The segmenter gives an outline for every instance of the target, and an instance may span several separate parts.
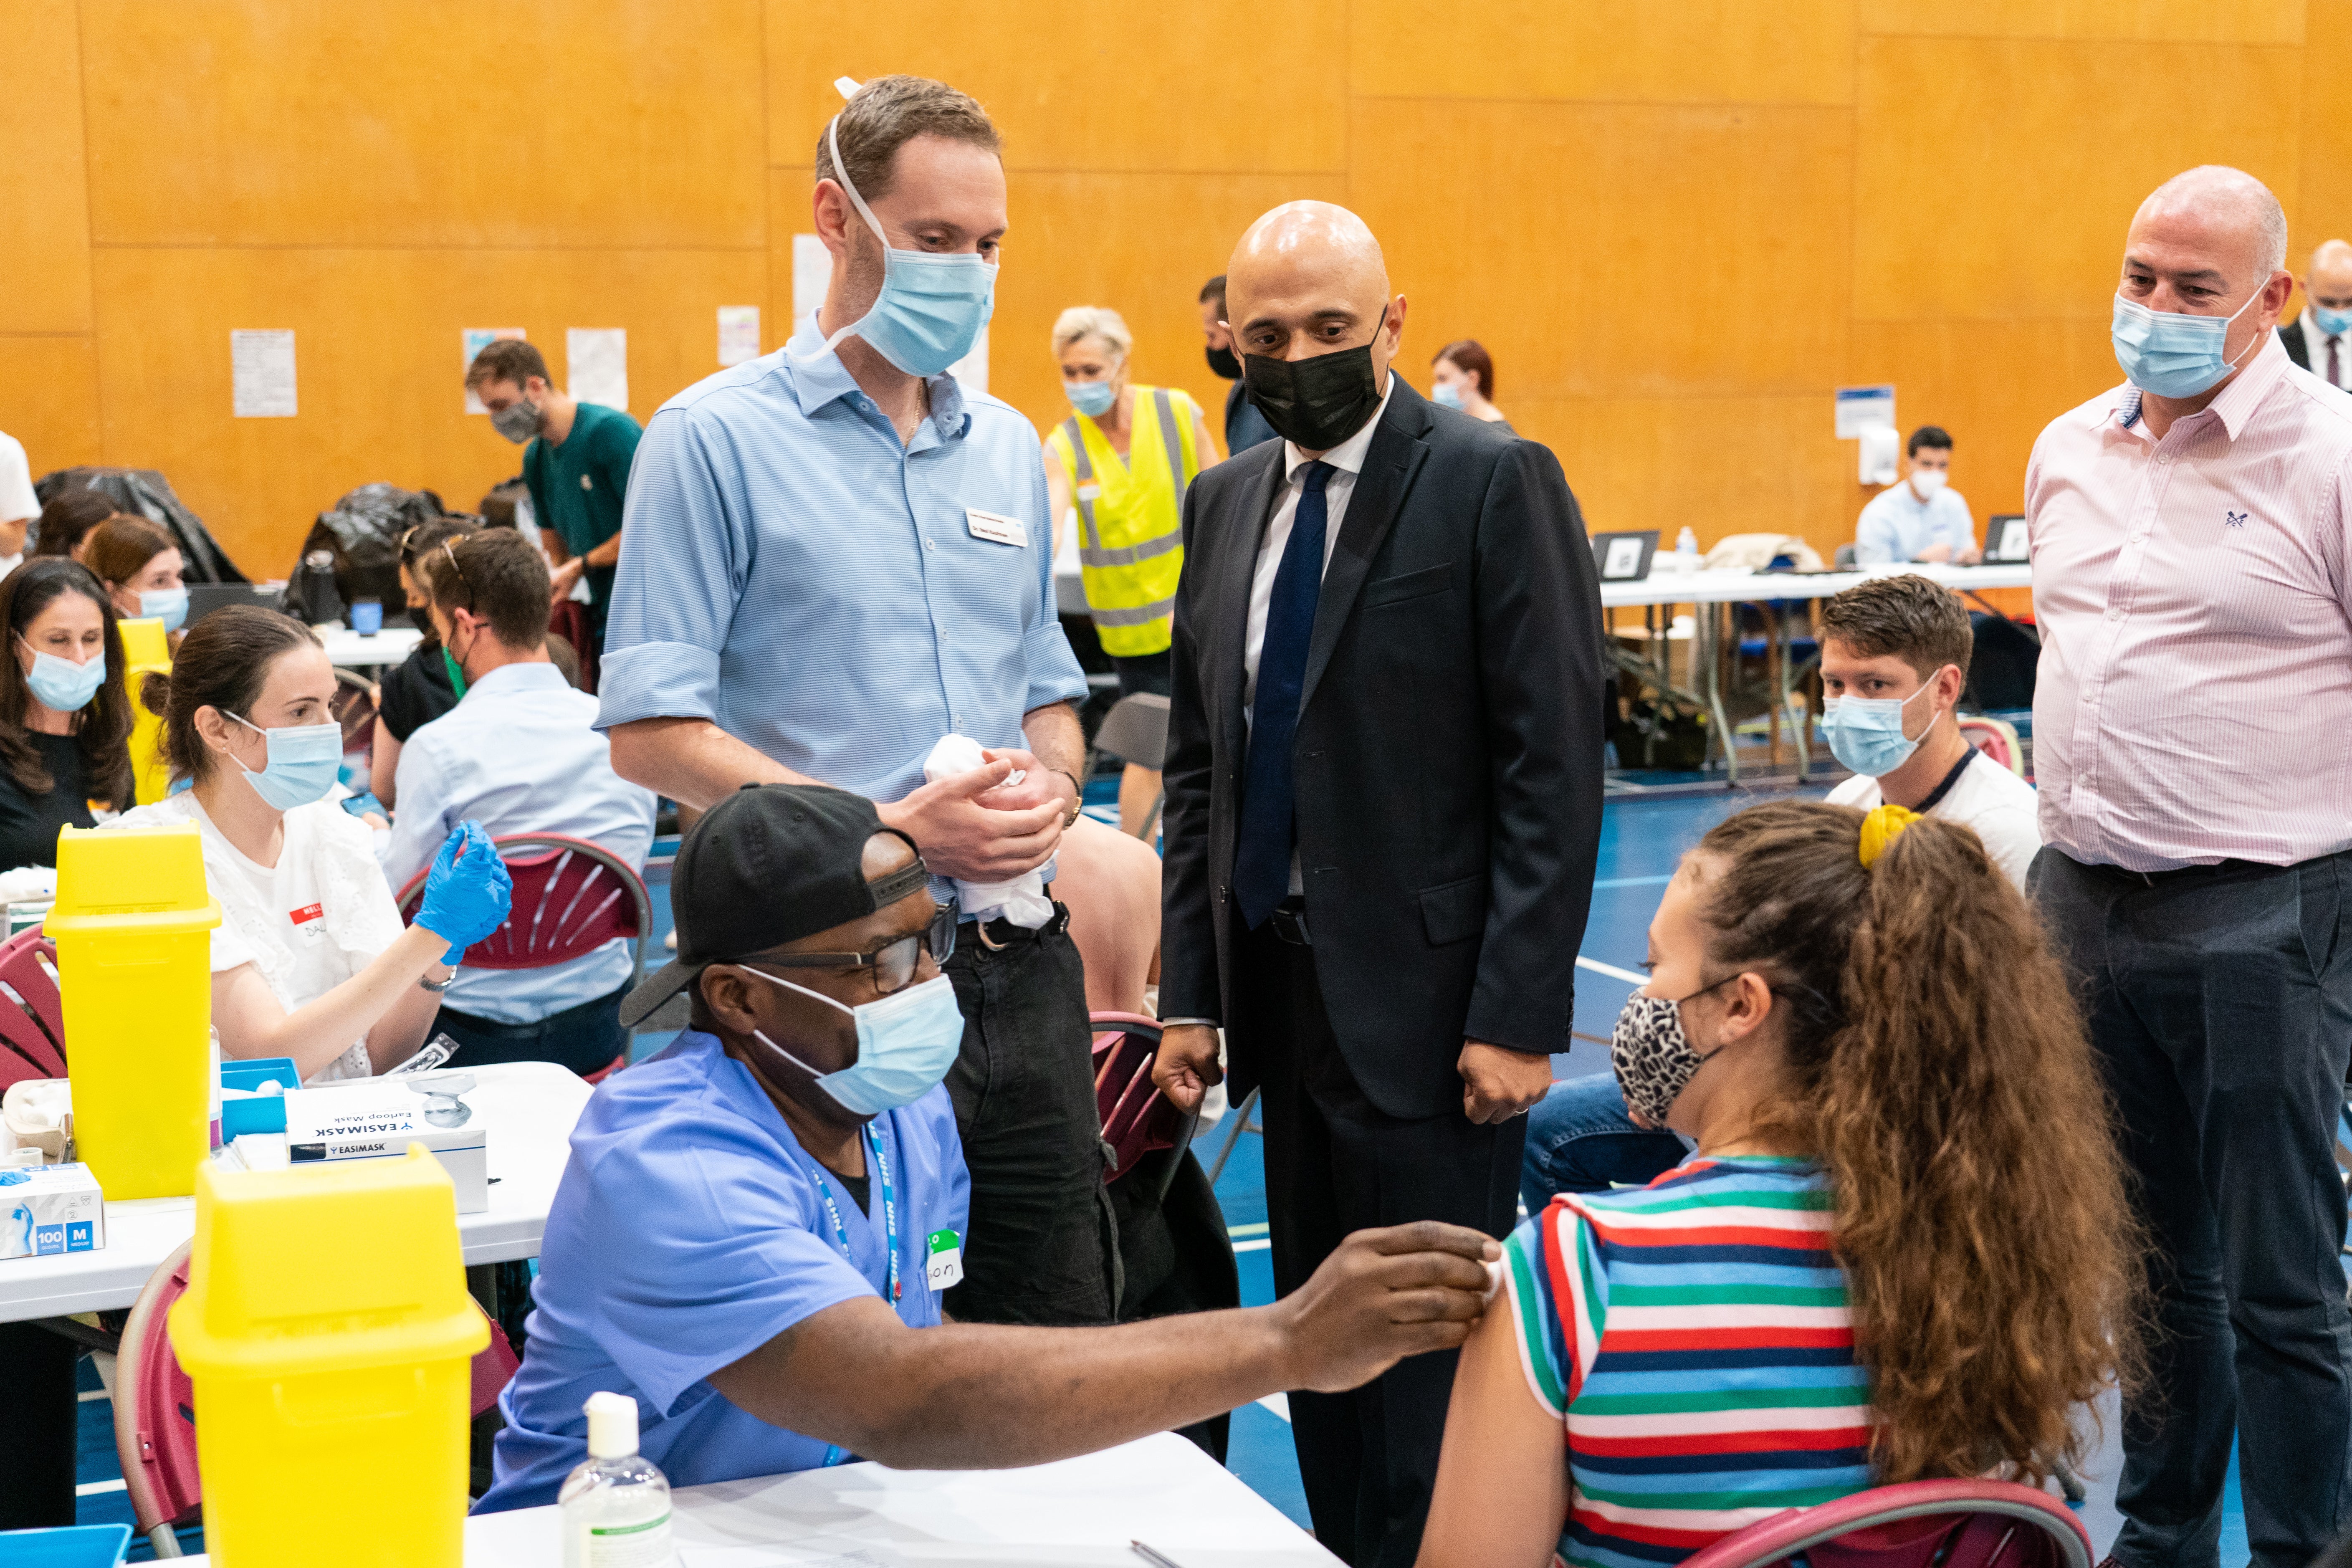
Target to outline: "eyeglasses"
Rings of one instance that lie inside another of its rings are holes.
[[[440,550],[456,574],[466,595],[468,609],[472,606],[473,593],[454,550],[454,541],[446,538],[440,543]]]
[[[889,995],[911,984],[919,969],[920,952],[927,948],[936,964],[944,964],[953,953],[959,912],[954,902],[940,907],[928,931],[891,942],[869,953],[814,952],[764,955],[747,963],[746,967],[871,969],[875,990],[881,995]]]

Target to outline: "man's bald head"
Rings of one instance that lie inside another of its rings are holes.
[[[1401,340],[1406,301],[1391,295],[1381,245],[1362,220],[1346,208],[1318,201],[1295,201],[1272,209],[1251,225],[1234,250],[1226,276],[1226,315],[1237,353],[1295,362],[1370,343],[1376,385],[1386,386],[1390,362]]]
[[[2242,272],[2257,281],[2283,269],[2286,255],[2287,226],[2283,206],[2269,187],[2245,172],[2223,165],[2201,165],[2170,178],[2146,198],[2133,219],[2132,234],[2152,227],[2175,235],[2196,234],[2219,247],[2244,247]]]
[[[2326,241],[2313,250],[2303,283],[2306,296],[2313,304],[2328,310],[2352,310],[2352,244],[2339,238]]]

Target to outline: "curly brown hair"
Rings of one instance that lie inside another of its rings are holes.
[[[1700,903],[1716,963],[1765,974],[1790,1009],[1785,1029],[1790,1097],[1765,1112],[1772,1133],[1819,1156],[1834,1194],[1834,1248],[1846,1277],[1859,1355],[1871,1374],[1879,1481],[1976,1475],[2000,1465],[2032,1484],[2083,1458],[2088,1443],[2071,1415],[2113,1383],[2135,1381],[2141,1366],[2146,1246],[2128,1205],[2112,1112],[2065,978],[2030,908],[1964,825],[1919,818],[1867,868],[1860,861],[1861,810],[1792,799],[1749,807],[1717,826],[1697,846]]]

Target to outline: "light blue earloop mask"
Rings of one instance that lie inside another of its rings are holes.
[[[2236,367],[2223,353],[2230,324],[2262,298],[2260,289],[2227,318],[2158,311],[2116,295],[2110,334],[2117,361],[2130,381],[2144,392],[2172,398],[2192,397],[2209,389]],[[2258,348],[2263,334],[2256,333],[2241,358]]]
[[[139,595],[142,618],[162,618],[167,635],[180,630],[185,620],[190,602],[190,595],[184,587],[180,588],[142,591]]]
[[[878,1000],[853,1006],[747,965],[746,970],[776,985],[812,997],[853,1016],[860,1054],[854,1064],[835,1073],[819,1073],[755,1028],[754,1037],[815,1079],[819,1086],[855,1115],[870,1116],[913,1103],[942,1080],[959,1053],[965,1025],[950,980],[946,974],[906,987]]]
[[[106,682],[108,665],[102,653],[80,664],[32,647],[28,641],[24,646],[34,654],[34,667],[25,679],[29,692],[46,707],[58,713],[77,712],[88,705]]]
[[[851,181],[837,143],[837,115],[826,129],[835,178],[885,247],[886,269],[882,289],[865,317],[833,332],[818,353],[832,352],[845,336],[856,334],[902,373],[927,377],[945,372],[969,353],[992,316],[997,268],[973,253],[938,254],[892,247],[884,230]]]
[[[1927,734],[1907,739],[1903,732],[1903,715],[1909,703],[1930,691],[1943,667],[1938,667],[1916,692],[1905,699],[1832,698],[1825,701],[1824,721],[1833,757],[1854,773],[1881,777],[1907,763]]]
[[[323,799],[338,781],[343,749],[341,725],[332,721],[319,724],[264,729],[231,712],[227,717],[266,736],[268,760],[265,771],[257,773],[231,756],[263,801],[283,812]]]
[[[1066,395],[1076,411],[1091,417],[1098,417],[1108,411],[1116,401],[1116,390],[1113,382],[1106,380],[1094,382],[1064,382]]]

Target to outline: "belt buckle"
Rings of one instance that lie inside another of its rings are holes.
[[[1286,904],[1275,908],[1270,916],[1275,932],[1279,939],[1293,945],[1307,947],[1312,945],[1306,911],[1303,907],[1292,907]]]

